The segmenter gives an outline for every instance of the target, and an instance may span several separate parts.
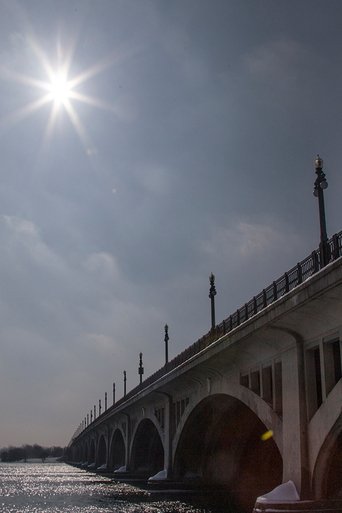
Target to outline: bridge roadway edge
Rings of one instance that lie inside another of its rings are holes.
[[[206,355],[213,356],[222,350],[221,344],[226,344],[227,347],[239,342],[249,335],[268,323],[278,319],[289,310],[280,312],[275,315],[270,319],[268,318],[261,323],[261,320],[272,316],[272,311],[276,309],[281,309],[281,306],[292,298],[297,297],[311,284],[314,288],[316,282],[329,275],[337,269],[339,274],[338,281],[330,280],[329,288],[336,287],[336,284],[342,284],[342,256],[340,258],[332,262],[319,272],[311,276],[302,283],[290,291],[238,326],[228,333],[217,339],[174,369],[168,372],[130,398],[123,402],[117,407],[113,405],[73,440],[75,442],[85,434],[89,428],[93,428],[104,422],[114,415],[119,413],[134,403],[138,399],[142,398],[158,389],[163,383],[171,378],[173,379],[189,369],[205,358],[207,360]],[[301,300],[301,304],[310,300],[314,296],[319,295],[327,289],[320,288],[319,290],[315,290],[313,295],[309,296],[305,293],[305,298]],[[299,301],[295,300],[289,309],[294,310],[299,306]],[[269,325],[273,328],[276,326]]]

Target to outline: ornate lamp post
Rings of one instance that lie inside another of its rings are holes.
[[[126,390],[127,376],[126,371],[123,371],[124,381],[124,396],[126,396]]]
[[[327,180],[323,171],[323,158],[322,160],[318,154],[314,163],[317,177],[314,183],[314,190],[313,192],[314,196],[318,198],[319,210],[320,232],[320,268],[324,267],[328,263],[329,259],[329,250],[327,242],[328,238],[327,236],[326,223],[325,211],[324,198],[324,191],[328,186]]]
[[[165,332],[164,340],[165,344],[165,365],[169,364],[168,363],[168,343],[169,339],[168,330],[168,326],[166,323],[164,328]]]
[[[216,293],[215,282],[215,277],[213,273],[212,272],[209,278],[210,286],[209,297],[211,301],[211,329],[214,329],[216,325],[215,316],[215,297]]]
[[[140,351],[139,358],[139,365],[138,372],[140,380],[140,384],[142,384],[142,382],[144,371],[142,360],[142,354]]]

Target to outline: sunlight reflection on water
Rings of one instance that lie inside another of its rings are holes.
[[[114,482],[108,478],[89,473],[60,463],[48,464],[17,463],[13,464],[6,463],[0,464],[0,513],[106,513],[110,512],[121,513],[211,513],[211,509],[193,506],[185,502],[178,500],[159,498],[145,490],[126,484]]]

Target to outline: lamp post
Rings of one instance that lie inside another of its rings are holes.
[[[210,286],[209,297],[211,301],[211,329],[214,329],[216,324],[215,319],[215,297],[216,293],[215,282],[215,277],[213,273],[212,272],[209,278]]]
[[[140,380],[140,384],[141,386],[142,382],[144,371],[142,360],[142,354],[140,351],[139,358],[139,363],[138,372]]]
[[[126,390],[127,376],[126,371],[123,371],[124,381],[124,396],[126,396]]]
[[[169,364],[168,363],[168,343],[169,339],[168,330],[168,326],[166,323],[164,328],[165,334],[164,338],[165,346],[165,365]]]
[[[324,191],[328,186],[327,180],[323,171],[323,158],[322,160],[318,154],[314,163],[317,177],[314,183],[314,190],[313,192],[314,196],[318,198],[319,210],[320,232],[320,268],[324,267],[328,263],[329,259],[329,250],[327,242],[328,238],[327,236],[326,221],[324,199]]]

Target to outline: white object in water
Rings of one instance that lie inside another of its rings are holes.
[[[126,466],[122,466],[120,467],[114,471],[114,473],[125,472],[127,471]]]
[[[100,466],[96,469],[100,471],[103,470],[107,470],[107,464],[104,464]]]
[[[278,486],[268,493],[264,495],[257,498],[257,502],[276,502],[299,501],[300,499],[299,495],[295,486],[293,482],[291,480]]]
[[[149,481],[156,481],[163,480],[167,479],[167,470],[165,469],[161,471],[160,471],[155,475],[150,477],[148,480]]]

